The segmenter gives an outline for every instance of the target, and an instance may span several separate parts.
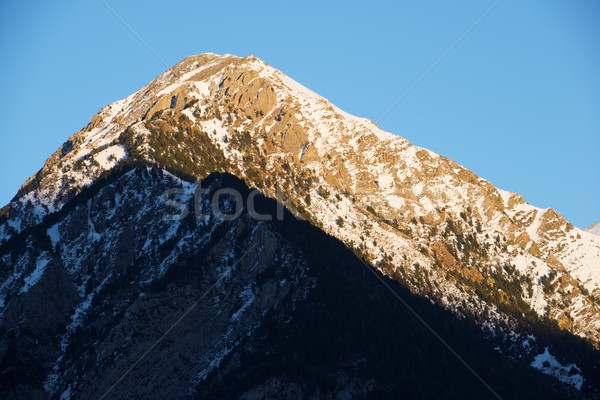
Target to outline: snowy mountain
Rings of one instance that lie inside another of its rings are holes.
[[[594,224],[587,228],[586,227],[586,231],[591,233],[593,234],[600,235],[600,222],[598,222]]]
[[[302,339],[291,334],[290,325],[301,329],[334,321],[330,333],[353,341],[352,328],[331,315],[311,321],[298,309],[334,311],[344,304],[319,292],[328,286],[350,305],[353,294],[364,293],[355,324],[373,318],[374,325],[395,327],[406,315],[396,309],[394,296],[382,298],[386,287],[377,282],[354,285],[362,259],[426,315],[441,317],[440,332],[453,337],[451,325],[469,341],[480,341],[486,362],[474,361],[493,380],[504,390],[508,381],[523,389],[522,397],[597,393],[600,327],[600,237],[570,225],[557,211],[529,206],[520,195],[500,190],[453,161],[413,145],[401,137],[381,131],[373,122],[348,114],[256,58],[205,54],[185,59],[134,94],[102,109],[85,128],[71,137],[20,190],[3,212],[0,221],[0,289],[4,360],[3,385],[13,396],[37,390],[40,396],[88,397],[107,390],[179,313],[217,279],[217,293],[198,308],[196,319],[212,322],[187,328],[181,343],[168,342],[158,356],[170,367],[165,371],[150,363],[133,373],[148,383],[148,393],[124,384],[112,394],[124,398],[158,393],[208,397],[294,397],[293,393],[348,393],[349,397],[388,396],[399,387],[385,385],[385,371],[367,373],[371,368],[395,365],[407,341],[422,335],[412,320],[409,340],[398,326],[387,335],[363,327],[358,336],[393,345],[396,357],[372,364],[381,347],[360,348],[339,365],[321,355],[301,361],[323,363],[324,382],[289,381],[295,372],[280,376],[273,372],[288,357],[303,357],[292,350]],[[256,217],[247,201],[238,209],[239,198],[225,196],[219,204],[241,215],[234,222],[218,218],[203,187],[213,194],[232,185],[247,194],[254,187],[270,210],[283,206],[304,223],[292,217],[265,222]],[[169,193],[193,215],[166,220],[162,217],[174,211],[162,194]],[[31,365],[40,365],[19,387],[5,383],[29,370]],[[241,380],[240,365],[253,366],[252,360],[263,366]],[[558,379],[549,385],[531,366]],[[286,339],[269,334],[268,326],[279,329]],[[278,350],[263,348],[270,340],[281,344]],[[445,370],[459,368],[444,356]],[[227,390],[226,377],[240,381]],[[428,374],[418,374],[426,391]],[[329,247],[302,238],[318,238]],[[540,387],[554,388],[554,394],[541,391]],[[315,332],[303,336],[319,341]],[[148,325],[158,315],[162,322]],[[432,386],[431,398],[440,396]],[[319,253],[331,261],[318,261]],[[436,363],[433,355],[423,362]]]

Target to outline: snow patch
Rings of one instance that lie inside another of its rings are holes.
[[[243,303],[241,307],[231,316],[231,321],[238,321],[248,308],[255,300],[255,295],[251,284],[248,284],[240,294],[240,298],[242,299]]]
[[[33,272],[24,279],[24,286],[20,289],[19,294],[27,293],[31,287],[33,287],[41,278],[46,268],[50,261],[47,255],[41,255],[36,262],[36,266]]]
[[[584,380],[580,373],[582,371],[574,364],[561,365],[549,351],[547,346],[544,352],[536,356],[530,365],[536,369],[547,375],[553,376],[562,382],[573,386],[579,390],[581,390]]]
[[[55,248],[60,241],[60,233],[58,229],[58,224],[56,224],[51,226],[51,227],[47,229],[47,233],[52,242],[52,246]]]
[[[107,170],[113,168],[116,164],[127,156],[127,151],[123,145],[118,144],[118,145],[111,146],[101,151],[93,157],[103,169]]]
[[[100,240],[101,235],[96,232],[94,222],[93,224],[92,215],[92,199],[90,198],[87,203],[87,216],[88,234],[90,238],[94,241],[96,241]]]

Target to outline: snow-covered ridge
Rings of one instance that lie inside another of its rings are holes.
[[[149,162],[154,161],[149,139],[152,135],[146,123],[158,112],[179,113],[208,134],[208,138],[231,164],[229,172],[243,178],[252,186],[261,188],[268,197],[278,197],[275,188],[261,184],[269,177],[281,185],[295,186],[287,206],[305,212],[324,230],[361,252],[375,265],[387,265],[411,278],[424,270],[441,294],[439,301],[451,308],[464,301],[483,313],[487,306],[467,290],[447,280],[434,261],[441,259],[468,279],[480,279],[481,273],[507,264],[512,265],[531,282],[532,292],[523,287],[524,299],[538,315],[562,320],[565,327],[584,337],[600,338],[600,320],[597,303],[581,292],[600,293],[600,238],[573,227],[553,210],[537,208],[526,203],[519,195],[501,190],[445,157],[413,145],[403,138],[381,130],[372,121],[347,114],[322,97],[254,57],[243,58],[207,54],[187,58],[132,95],[102,109],[87,127],[70,138],[71,145],[58,150],[44,166],[39,182],[10,205],[10,218],[0,226],[0,240],[37,223],[46,215],[61,208],[72,193],[76,193],[100,176],[128,159],[129,151],[119,138],[128,129],[139,139],[136,150]],[[463,244],[442,235],[449,221],[459,225],[464,235],[476,237],[478,245],[486,249],[488,257],[476,260],[460,259]],[[553,281],[557,287],[549,292],[542,283],[555,273],[559,274]],[[250,141],[244,146],[236,146],[237,135],[246,131]],[[298,182],[300,176],[310,176],[312,184],[304,188]],[[257,170],[255,161],[248,162],[244,159],[259,160],[266,166]],[[444,252],[444,248],[453,248],[457,255]],[[60,239],[50,230],[53,243]]]

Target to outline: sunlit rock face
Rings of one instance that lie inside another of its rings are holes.
[[[138,370],[138,379],[153,380],[151,388],[180,396],[207,393],[206,379],[216,379],[222,361],[236,372],[235,346],[254,336],[273,313],[289,319],[299,303],[306,302],[320,277],[309,274],[310,262],[287,231],[298,224],[330,239],[412,295],[447,312],[448,317],[471,322],[499,353],[527,366],[548,346],[564,365],[576,364],[584,382],[579,389],[586,390],[595,379],[586,376],[585,364],[593,365],[594,351],[565,349],[597,348],[600,337],[600,236],[573,227],[557,211],[529,206],[520,195],[500,190],[453,161],[413,145],[401,137],[381,131],[373,122],[348,114],[256,58],[205,54],[187,58],[135,93],[102,109],[84,129],[71,136],[46,162],[43,168],[26,182],[0,215],[0,292],[6,379],[16,391],[20,377],[43,396],[67,394],[90,397],[110,387],[151,341],[169,327],[189,302],[221,277],[212,300],[194,310],[195,318],[206,318],[211,323],[193,325],[161,360],[171,360],[187,348],[191,355],[159,379],[158,361]],[[247,393],[248,399],[263,393],[293,397],[305,390],[302,382],[275,374]],[[210,196],[233,185],[247,196],[220,198],[218,204],[239,217],[222,219]],[[381,383],[376,376],[352,384],[351,374],[339,379],[359,398]],[[260,196],[271,199],[272,220],[259,219],[247,200]],[[294,216],[292,225],[278,217],[283,206]],[[179,210],[175,205],[185,205],[187,213],[176,218],[164,218]],[[118,392],[123,396],[149,396],[149,392]],[[216,382],[213,393],[224,393]],[[248,312],[253,322],[241,322]],[[229,281],[234,271],[243,275]]]

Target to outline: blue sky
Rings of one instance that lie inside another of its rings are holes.
[[[584,227],[600,220],[600,29],[600,3],[596,1],[502,1],[436,65],[378,125],[422,146],[451,158],[501,188],[516,191],[534,205],[556,209],[577,226]],[[376,121],[491,7],[495,1],[343,2],[182,2],[105,0],[169,66],[189,55],[207,52],[257,56],[349,112]],[[44,160],[72,134],[86,125],[100,107],[131,94],[166,69],[165,65],[111,13],[101,0],[48,2],[4,0],[0,6],[0,88],[0,135],[0,203],[6,204],[25,180],[43,166]]]

